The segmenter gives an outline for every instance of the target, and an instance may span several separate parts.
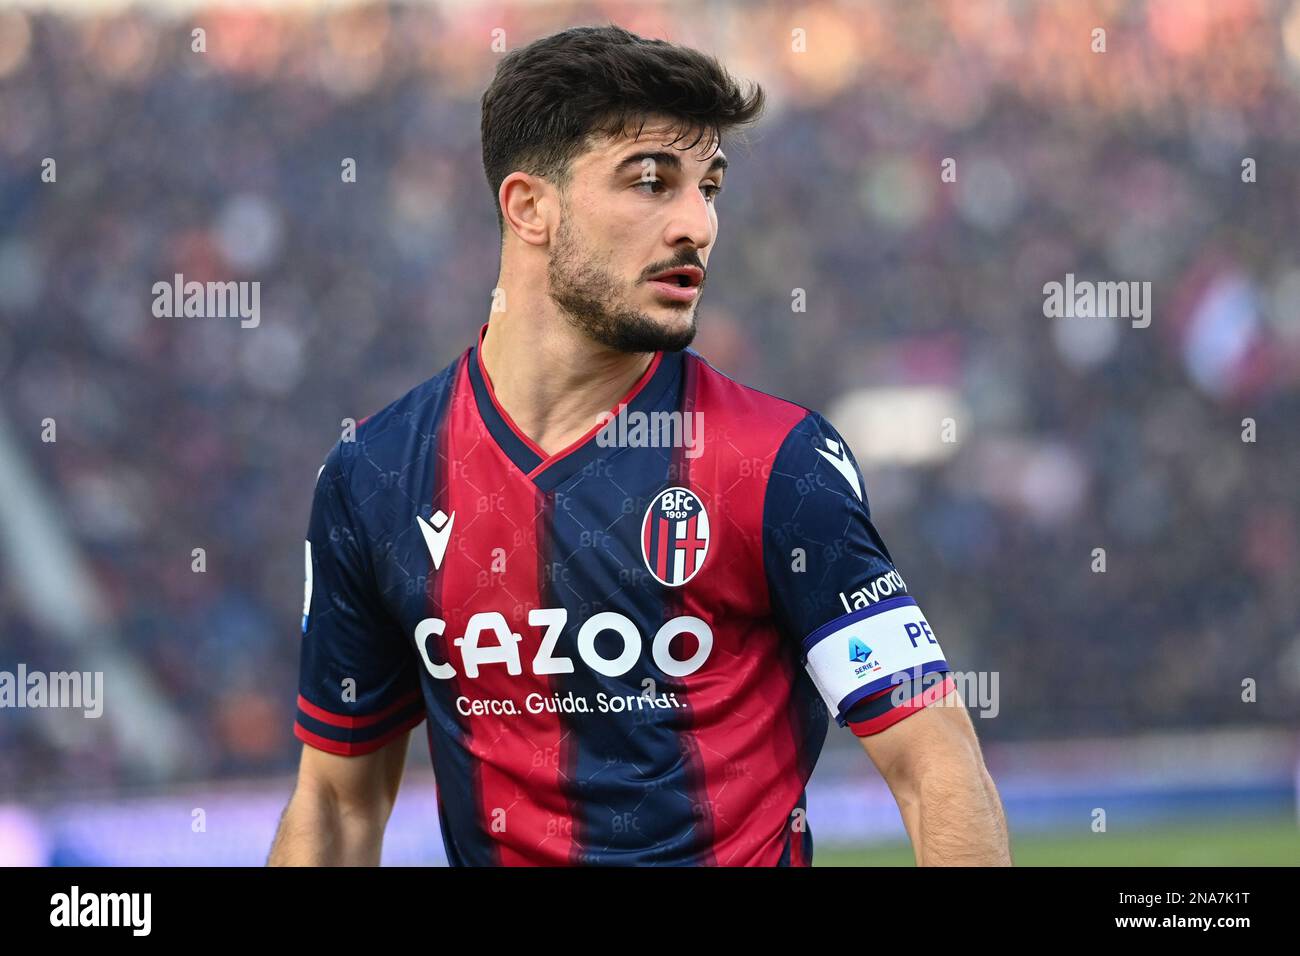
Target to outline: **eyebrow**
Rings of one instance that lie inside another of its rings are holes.
[[[640,167],[645,160],[649,159],[657,166],[664,166],[675,171],[680,171],[683,166],[677,153],[664,151],[643,151],[629,155],[619,162],[614,171],[615,175],[620,174],[629,167]],[[719,152],[710,164],[706,172],[723,171],[730,165],[727,158]]]

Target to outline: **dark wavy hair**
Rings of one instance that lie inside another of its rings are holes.
[[[724,131],[754,123],[762,113],[766,98],[758,83],[743,91],[714,57],[660,40],[645,39],[613,24],[571,28],[540,39],[504,56],[482,98],[481,129],[483,164],[503,237],[504,220],[498,199],[501,182],[514,171],[525,171],[565,188],[569,182],[572,161],[588,149],[594,136],[639,135],[650,113],[674,120],[679,138],[695,136],[686,149],[692,149],[706,134],[720,142]]]

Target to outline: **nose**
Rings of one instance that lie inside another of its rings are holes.
[[[710,246],[715,236],[715,221],[710,204],[700,190],[684,190],[682,197],[674,204],[673,213],[669,221],[666,239],[670,246],[676,247],[686,240],[697,248],[702,250]]]

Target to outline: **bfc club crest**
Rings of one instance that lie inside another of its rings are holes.
[[[673,487],[655,495],[645,513],[641,537],[643,558],[652,575],[662,584],[673,587],[684,585],[699,571],[708,552],[710,533],[708,516],[701,500],[687,488]]]

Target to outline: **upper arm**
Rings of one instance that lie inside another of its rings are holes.
[[[406,736],[425,716],[415,653],[386,610],[374,580],[369,543],[349,490],[349,481],[340,442],[331,452],[316,480],[306,550],[306,580],[295,735],[311,748],[347,759],[367,756]]]
[[[951,688],[950,669],[938,642],[872,521],[864,481],[853,455],[841,436],[819,415],[811,413],[791,430],[775,457],[764,498],[764,562],[773,611],[787,638],[798,643],[800,657],[837,723],[862,736],[878,734],[924,708]]]

